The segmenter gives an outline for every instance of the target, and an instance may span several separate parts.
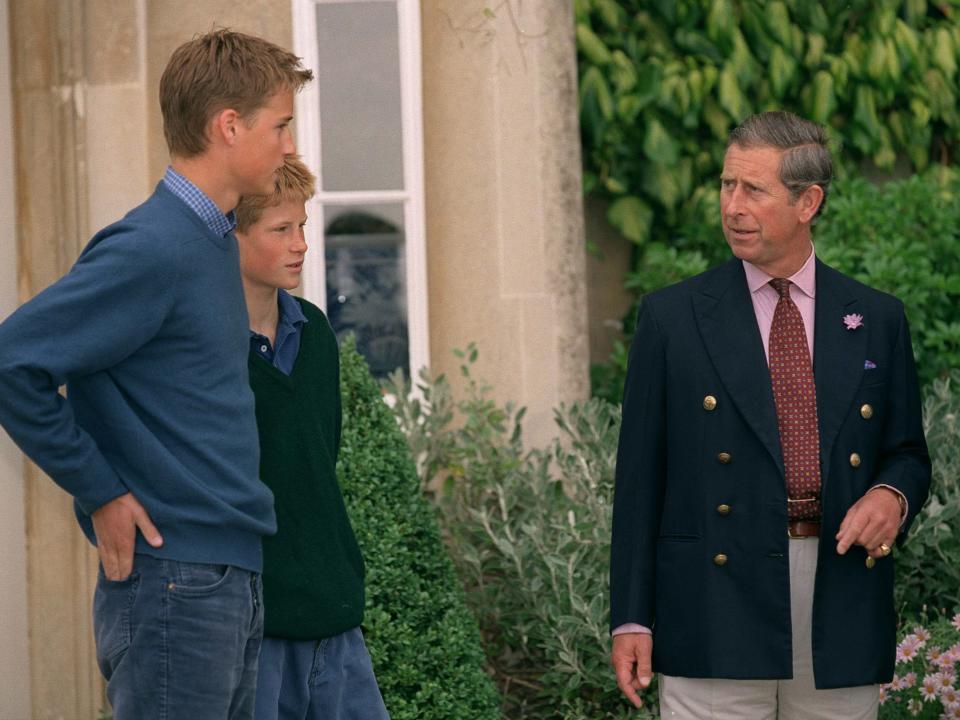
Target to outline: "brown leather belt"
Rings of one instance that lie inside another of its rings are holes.
[[[819,537],[822,524],[818,521],[806,520],[790,520],[788,523],[788,536],[795,539],[800,538]]]

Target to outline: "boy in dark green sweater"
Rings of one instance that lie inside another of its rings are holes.
[[[273,196],[243,196],[237,210],[237,228],[243,284],[250,325],[249,376],[254,395],[261,453],[260,477],[274,492],[278,533],[264,540],[264,592],[265,626],[258,675],[255,720],[380,720],[388,717],[360,630],[364,609],[363,560],[348,518],[335,473],[341,426],[338,345],[326,315],[314,305],[285,291],[298,287],[305,253],[306,201],[314,195],[315,178],[299,159],[289,158],[278,174]]]

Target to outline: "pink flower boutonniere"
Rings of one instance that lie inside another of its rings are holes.
[[[863,325],[863,316],[859,314],[849,314],[842,317],[847,330],[855,330]]]

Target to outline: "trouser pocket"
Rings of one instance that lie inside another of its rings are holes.
[[[101,566],[99,570],[93,605],[93,619],[97,661],[102,674],[108,681],[130,646],[132,637],[131,616],[140,583],[140,573],[135,570],[125,580],[113,581],[107,579]]]

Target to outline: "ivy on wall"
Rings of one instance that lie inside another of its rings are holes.
[[[610,199],[608,219],[626,238],[644,248],[650,243],[710,249],[718,239],[718,178],[728,131],[749,114],[770,109],[787,109],[829,126],[838,147],[835,154],[840,175],[867,163],[889,170],[903,157],[913,170],[954,162],[960,145],[958,70],[960,59],[960,0],[826,0],[575,0],[580,72],[580,107],[586,192]],[[642,278],[632,278],[637,290],[650,289]]]

